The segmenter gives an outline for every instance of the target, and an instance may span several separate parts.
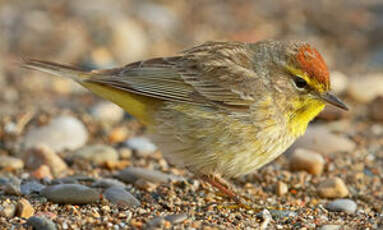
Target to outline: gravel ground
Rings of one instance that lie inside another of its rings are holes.
[[[292,1],[206,1],[154,1],[114,0],[54,1],[20,0],[0,1],[0,145],[0,229],[258,229],[381,229],[383,225],[383,146],[383,4],[379,1]],[[230,181],[241,195],[249,197],[254,208],[250,209],[239,208],[208,185],[200,181],[187,171],[168,164],[154,144],[145,137],[145,127],[118,107],[91,94],[71,81],[21,69],[14,63],[22,56],[72,63],[87,69],[112,67],[148,57],[173,55],[178,51],[207,40],[230,40],[253,41],[271,39],[299,39],[311,42],[323,53],[332,73],[332,87],[352,108],[347,114],[329,107],[311,124],[305,136],[295,143],[286,153],[270,164],[250,174]]]

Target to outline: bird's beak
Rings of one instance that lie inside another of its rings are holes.
[[[326,102],[341,109],[348,111],[349,109],[339,98],[332,94],[328,92],[321,94],[320,97],[322,99]]]

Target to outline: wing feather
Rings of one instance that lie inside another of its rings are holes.
[[[250,52],[248,46],[242,43],[209,42],[191,49],[184,51],[184,55],[165,58],[156,58],[129,64],[121,68],[97,71],[93,71],[94,77],[87,79],[87,81],[103,84],[133,93],[165,100],[197,104],[205,106],[219,106],[230,108],[237,106],[247,109],[249,105],[254,102],[250,81],[259,81],[258,77],[252,69]]]

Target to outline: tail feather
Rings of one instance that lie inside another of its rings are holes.
[[[52,62],[34,59],[28,59],[24,58],[23,60],[22,67],[35,70],[42,72],[48,73],[53,75],[71,78],[72,79],[76,81],[83,81],[89,78],[90,76],[89,72],[81,70],[75,67],[71,66],[64,65]]]

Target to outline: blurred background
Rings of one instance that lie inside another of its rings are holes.
[[[273,219],[280,224],[294,224],[285,229],[312,228],[336,220],[340,223],[356,226],[363,222],[370,229],[378,215],[382,224],[383,188],[382,182],[383,166],[383,1],[379,0],[255,0],[251,1],[239,0],[65,0],[0,0],[0,192],[11,194],[0,198],[0,214],[4,213],[2,207],[15,207],[18,197],[2,188],[13,186],[9,178],[16,178],[20,187],[21,180],[49,184],[51,179],[74,175],[90,175],[93,180],[111,176],[128,166],[159,170],[154,173],[159,176],[163,172],[193,178],[188,172],[174,168],[165,161],[149,139],[135,137],[144,133],[144,128],[119,108],[91,94],[70,80],[23,69],[17,64],[23,56],[75,65],[85,69],[116,67],[135,61],[152,57],[174,55],[183,50],[210,40],[254,42],[265,39],[302,40],[313,44],[324,57],[331,71],[332,88],[352,109],[347,113],[328,107],[309,129],[304,138],[297,142],[294,146],[315,151],[310,170],[306,159],[313,154],[303,153],[303,163],[298,167],[299,159],[284,156],[254,173],[232,182],[262,203],[287,207],[300,207],[300,212],[287,222],[284,214]],[[113,217],[116,223],[125,222],[139,228],[149,219],[173,213],[187,212],[190,220],[221,224],[230,229],[252,219],[243,212],[224,214],[228,210],[209,208],[202,194],[207,194],[197,180],[189,180],[191,186],[158,185],[158,183],[126,183],[131,193],[141,201],[141,208],[131,210],[129,221],[120,216],[122,210],[99,212]],[[79,220],[78,226],[103,226],[110,229],[112,221],[103,221],[87,206],[55,206],[49,207],[38,199],[30,199],[36,211],[47,212],[61,226],[72,222],[66,217],[68,210],[81,210],[71,214]],[[361,211],[355,216],[344,216],[322,210],[329,198],[346,196],[353,199]],[[339,176],[348,186],[342,184],[343,190],[331,196],[316,195],[319,182]],[[14,212],[0,220],[10,225],[24,223],[26,219],[14,218]],[[187,221],[195,230],[201,226]],[[36,147],[43,142],[49,149]],[[85,160],[77,162],[73,155]],[[96,222],[88,221],[88,217],[94,217]],[[290,173],[302,170],[308,173]],[[276,190],[276,184],[285,187]],[[226,221],[233,220],[233,225]]]
[[[233,40],[251,42],[266,39],[302,40],[310,42],[321,51],[332,71],[340,71],[343,77],[355,77],[382,70],[383,66],[383,3],[378,0],[344,0],[334,1],[330,0],[312,1],[297,0],[277,1],[260,0],[256,1],[213,1],[127,0],[83,0],[79,1],[73,0],[42,1],[38,0],[0,0],[0,88],[4,88],[0,97],[3,103],[20,101],[30,90],[37,94],[52,90],[61,93],[72,93],[78,89],[74,84],[62,79],[50,79],[35,73],[22,71],[13,63],[21,57],[31,57],[73,64],[86,69],[113,67],[141,59],[157,56],[173,55],[182,50],[209,40]],[[34,106],[47,103],[44,100]]]
[[[19,70],[13,63],[19,58],[25,56],[74,64],[86,69],[113,67],[141,59],[157,56],[173,55],[182,50],[209,40],[233,40],[251,42],[266,39],[302,40],[310,42],[321,51],[332,71],[339,71],[349,77],[361,76],[367,73],[379,71],[383,69],[383,3],[378,0],[344,0],[334,1],[330,0],[312,1],[297,0],[277,1],[260,0],[256,1],[213,1],[127,0],[83,0],[79,1],[73,0],[42,1],[38,0],[0,0],[0,87],[6,87],[1,99],[12,102],[22,98],[25,90],[44,91],[57,91],[65,94],[77,88],[64,80],[52,80],[35,73],[27,72],[28,77],[22,76],[27,73]],[[18,87],[17,91],[7,86]]]

